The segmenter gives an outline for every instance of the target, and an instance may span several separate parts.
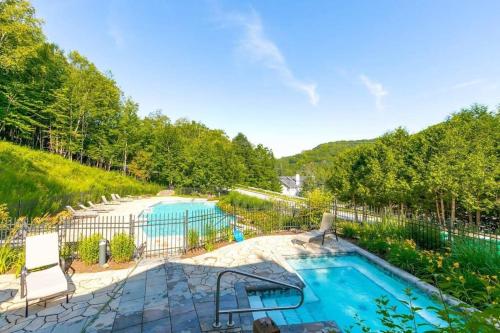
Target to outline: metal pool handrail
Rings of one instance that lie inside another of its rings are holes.
[[[260,276],[233,269],[227,269],[218,273],[217,281],[217,285],[215,297],[216,306],[215,313],[215,320],[213,324],[214,328],[221,328],[220,318],[220,314],[229,314],[228,322],[227,323],[227,327],[231,327],[234,326],[234,322],[232,318],[233,313],[255,312],[260,311],[269,311],[286,310],[295,309],[299,307],[303,304],[304,298],[304,294],[302,288],[294,285],[278,281]],[[283,286],[288,288],[297,290],[300,295],[300,300],[298,304],[290,306],[273,307],[263,308],[246,308],[224,309],[220,309],[220,284],[222,276],[227,273],[232,273],[245,276],[272,283]]]

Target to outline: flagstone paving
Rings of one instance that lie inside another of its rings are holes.
[[[24,303],[18,294],[19,280],[12,275],[0,276],[0,332],[122,332],[184,332],[188,333],[205,332],[213,332],[212,324],[214,320],[214,295],[218,273],[225,268],[232,268],[266,277],[301,285],[300,280],[282,257],[287,255],[318,254],[336,251],[350,251],[348,243],[329,241],[327,246],[310,245],[303,247],[291,244],[292,235],[258,237],[233,244],[193,258],[144,259],[135,266],[128,269],[95,273],[75,274],[71,279],[71,285],[74,292],[67,305],[64,298],[49,300],[45,306],[43,302],[29,306],[30,316],[24,317]],[[246,306],[235,288],[238,282],[250,282],[255,280],[230,273],[224,276],[221,285],[221,308],[230,308]],[[228,329],[223,326],[220,331],[233,332],[251,332],[253,319],[250,313],[233,316],[235,323],[234,328]],[[321,331],[325,326],[321,324],[309,325],[308,331]],[[288,332],[304,331],[305,327],[289,327]],[[222,315],[221,322],[227,322],[227,317]]]

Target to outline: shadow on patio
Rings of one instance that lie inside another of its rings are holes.
[[[65,304],[63,299],[51,301],[45,309],[42,303],[30,306],[30,316],[26,318],[19,317],[24,308],[8,309],[3,315],[0,330],[8,332],[24,332],[28,331],[47,332],[202,332],[213,331],[212,325],[215,315],[214,299],[217,275],[222,269],[231,268],[301,286],[302,283],[298,277],[276,253],[298,256],[326,250],[318,247],[314,250],[292,246],[288,236],[271,236],[251,239],[241,243],[236,243],[196,257],[184,259],[170,259],[142,260],[127,277],[125,272],[116,271],[114,276],[76,274],[74,278],[77,289],[69,304]],[[234,288],[240,282],[248,283],[256,280],[230,273],[224,276],[221,285],[221,309],[243,307],[249,306],[245,288]],[[227,315],[221,316],[222,331],[235,332],[251,332],[253,319],[250,313],[232,316],[236,325],[229,330],[225,329]],[[287,327],[282,332],[304,331],[303,327]],[[15,321],[15,325],[6,323],[10,319]],[[319,332],[324,326],[316,326]],[[93,291],[85,293],[85,288]]]

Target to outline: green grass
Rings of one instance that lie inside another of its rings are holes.
[[[294,197],[285,195],[279,192],[272,191],[243,185],[237,185],[236,188],[239,188],[253,193],[267,195],[271,200],[274,199],[276,200],[279,199],[284,201],[301,203],[305,201],[306,199],[302,197]]]
[[[9,143],[0,141],[0,203],[6,203],[12,216],[19,215],[39,216],[47,213],[51,214],[63,210],[65,205],[75,205],[79,202],[90,200],[100,201],[101,195],[105,195],[109,198],[110,193],[117,193],[121,195],[152,194],[160,191],[160,186],[152,183],[144,183],[116,172],[85,166],[77,162],[70,161],[58,155],[34,150]]]

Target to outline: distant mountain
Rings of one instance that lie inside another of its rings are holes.
[[[344,140],[340,141],[335,141],[321,144],[310,150],[306,150],[296,155],[279,158],[276,164],[279,175],[293,175],[297,173],[308,175],[314,174],[319,169],[323,170],[327,168],[328,163],[338,154],[343,151],[358,145],[373,142],[373,140]]]

